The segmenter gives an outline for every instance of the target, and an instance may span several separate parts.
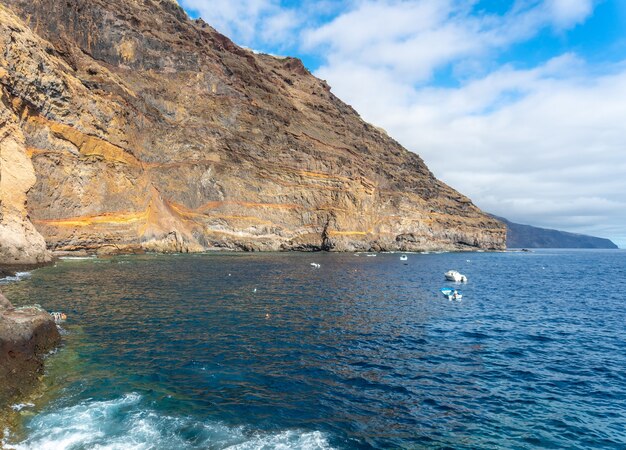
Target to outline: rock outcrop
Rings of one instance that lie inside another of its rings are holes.
[[[298,59],[257,54],[238,46],[200,20],[190,20],[176,2],[169,0],[3,0],[0,6],[0,79],[5,107],[17,118],[27,153],[31,158],[38,181],[28,192],[28,214],[53,251],[195,251],[219,248],[251,250],[368,250],[503,249],[505,244],[505,227],[473,205],[470,200],[436,179],[419,156],[406,150],[380,130],[364,122],[354,110],[333,95],[327,83],[312,76]],[[20,133],[2,131],[21,143]]]
[[[30,158],[26,153],[23,134],[12,111],[6,105],[9,101],[8,97],[3,90],[0,94],[0,263],[7,264],[37,264],[46,262],[50,260],[50,254],[47,249],[44,239],[36,230],[29,219],[26,207],[27,194],[36,182],[35,172]],[[0,70],[0,79],[4,76]]]
[[[60,343],[60,335],[52,317],[46,312],[36,307],[16,309],[0,292],[0,408],[5,406],[9,400],[25,395],[33,386],[43,371],[43,355]]]

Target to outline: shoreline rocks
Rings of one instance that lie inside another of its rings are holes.
[[[11,400],[26,396],[32,389],[43,372],[44,364],[43,356],[58,345],[61,339],[58,329],[51,315],[36,306],[16,308],[0,292],[0,408],[6,407]]]

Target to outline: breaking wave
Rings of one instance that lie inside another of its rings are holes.
[[[14,276],[9,276],[2,278],[0,278],[0,284],[6,284],[19,281],[25,278],[27,278],[31,276],[31,272],[30,272],[24,271],[26,272],[16,272]]]
[[[144,407],[139,394],[131,393],[117,399],[105,401],[86,401],[76,405],[37,415],[28,423],[29,437],[21,442],[11,442],[10,435],[3,444],[8,449],[18,450],[35,449],[39,450],[76,449],[88,448],[93,449],[182,449],[213,448],[239,450],[258,449],[330,449],[331,447],[324,434],[318,431],[306,432],[295,430],[287,430],[275,433],[270,433],[252,430],[247,427],[233,427],[217,421],[209,421],[203,422],[185,417],[172,417]]]

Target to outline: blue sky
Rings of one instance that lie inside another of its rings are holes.
[[[622,247],[626,247],[626,38],[626,0],[383,0],[320,1],[240,0],[178,0],[192,17],[200,17],[240,45],[270,54],[298,56],[315,75],[328,81],[334,93],[357,109],[366,121],[382,127],[409,150],[420,154],[437,177],[470,197],[480,208],[518,222],[611,238]]]

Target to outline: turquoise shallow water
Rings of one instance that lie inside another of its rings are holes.
[[[347,254],[227,254],[120,257],[100,260],[67,260],[1,287],[14,304],[37,302],[47,309],[68,312],[64,347],[49,359],[47,381],[53,388],[46,403],[25,409],[24,431],[11,436],[4,445],[15,448],[164,448],[196,449],[205,448],[453,448],[457,449],[528,448],[626,448],[626,296],[622,290],[626,279],[626,251],[548,251],[529,253],[477,253],[410,255],[405,263],[392,253],[370,257]],[[440,295],[444,272],[455,268],[469,277],[462,302],[450,302]]]

